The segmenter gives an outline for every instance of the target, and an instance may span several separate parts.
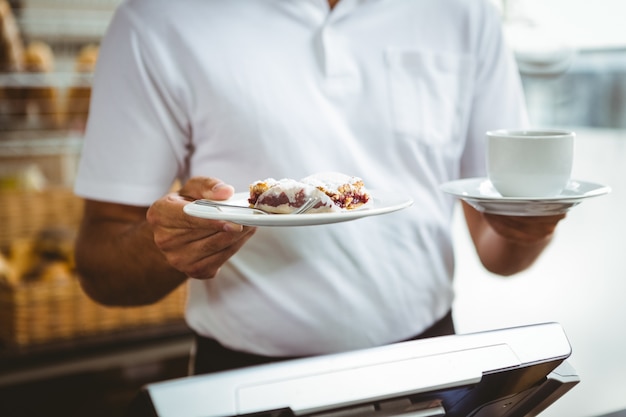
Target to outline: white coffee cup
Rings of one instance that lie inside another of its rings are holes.
[[[570,131],[542,129],[544,130],[497,130],[487,132],[488,147],[487,154],[487,169],[489,179],[496,190],[504,197],[538,198],[553,197],[559,195],[568,184],[572,172],[575,133]]]

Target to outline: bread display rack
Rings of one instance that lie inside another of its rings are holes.
[[[0,341],[5,348],[12,349],[30,348],[63,343],[79,343],[92,337],[106,337],[112,340],[136,329],[144,330],[151,326],[157,327],[163,325],[182,323],[182,315],[186,298],[186,286],[182,286],[156,304],[138,307],[105,307],[96,303],[83,294],[76,277],[59,281],[47,281],[36,283],[22,283],[16,286],[0,285]],[[55,280],[65,275],[65,268],[59,266]]]
[[[187,289],[183,285],[157,304],[130,308],[109,308],[96,304],[84,294],[74,271],[73,254],[74,239],[82,214],[83,201],[72,193],[72,187],[88,113],[92,74],[97,57],[98,45],[119,0],[0,0],[0,347],[22,348],[74,341],[92,336],[115,335],[128,330],[182,322]]]

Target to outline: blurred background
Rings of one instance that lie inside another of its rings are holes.
[[[72,195],[71,187],[89,107],[90,85],[100,40],[119,0],[0,0],[0,415],[5,416],[111,416],[118,414],[144,383],[186,375],[191,336],[181,317],[186,294],[184,286],[155,306],[132,309],[108,309],[92,303],[80,291],[73,273],[72,245],[83,202]],[[480,267],[459,211],[455,219],[457,261],[455,319],[460,333],[549,321],[561,322],[574,349],[571,360],[583,381],[544,413],[548,416],[593,417],[626,415],[625,372],[626,335],[623,326],[626,267],[623,258],[626,199],[626,32],[623,25],[626,1],[614,0],[492,0],[500,10],[506,37],[518,61],[533,126],[571,129],[577,132],[574,178],[612,186],[611,194],[586,201],[572,210],[560,226],[551,247],[529,271],[510,278],[494,277]]]
[[[108,308],[95,304],[82,293],[74,273],[73,244],[82,208],[82,201],[73,195],[72,187],[88,112],[93,69],[97,59],[99,43],[120,0],[0,0],[0,417],[59,416],[119,416],[144,383],[186,375],[191,338],[183,319],[186,288],[182,286],[164,300],[152,306],[137,308]]]
[[[622,19],[626,14],[626,2],[617,0],[506,0],[496,2],[503,12],[503,23],[507,39],[516,56],[524,84],[531,121],[534,126],[571,129],[577,132],[573,178],[610,185],[612,192],[608,195],[588,200],[571,210],[559,227],[553,243],[532,268],[524,273],[505,279],[487,274],[479,264],[459,212],[456,221],[458,264],[457,268],[455,318],[459,331],[463,332],[549,321],[561,322],[574,349],[570,362],[577,370],[582,380],[580,384],[549,408],[541,415],[588,417],[601,415],[626,416],[626,383],[622,377],[626,372],[626,331],[621,323],[626,315],[626,307],[622,295],[626,292],[624,250],[626,239],[626,133],[626,30]]]

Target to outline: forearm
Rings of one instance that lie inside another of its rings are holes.
[[[76,264],[85,292],[100,303],[111,305],[137,305],[153,303],[172,291],[189,277],[200,279],[211,279],[217,276],[220,269],[253,235],[256,229],[224,221],[201,219],[186,215],[183,209],[190,199],[206,198],[224,200],[232,196],[234,189],[215,178],[195,177],[186,182],[179,192],[172,192],[155,201],[150,207],[141,207],[90,200],[85,201],[84,215],[76,245]]]
[[[152,303],[159,300],[186,280],[186,275],[172,267],[155,245],[150,225],[145,220],[134,224],[104,219],[91,221],[89,227],[82,227],[76,243],[76,260],[77,268],[84,291],[95,300],[105,305],[139,305]]]

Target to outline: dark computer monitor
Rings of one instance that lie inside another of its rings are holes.
[[[427,417],[442,416],[465,417],[516,417],[537,415],[580,381],[576,372],[566,361],[572,350],[561,325],[554,323],[543,323],[533,325],[405,342],[374,348],[288,361],[149,384],[142,391],[134,405],[131,415],[170,417],[215,417],[238,416],[273,417],[303,416],[318,417]]]

